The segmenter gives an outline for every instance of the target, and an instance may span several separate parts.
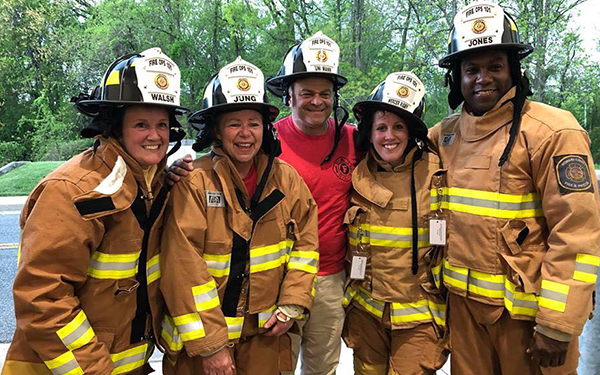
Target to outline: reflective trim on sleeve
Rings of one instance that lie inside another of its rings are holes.
[[[361,230],[361,243],[379,247],[403,248],[412,249],[412,228],[380,226],[367,224],[361,224],[358,228],[353,225],[349,225],[348,235],[349,243],[353,246],[357,246],[358,242],[358,231]],[[418,228],[418,247],[426,247],[430,246],[429,241],[429,228]]]
[[[114,367],[113,372],[112,370],[111,375],[116,375],[126,373],[142,367],[148,360],[147,353],[149,347],[148,343],[144,343],[143,345],[137,346],[115,354],[110,354],[111,360],[113,361]]]
[[[345,291],[343,299],[343,307],[348,307],[351,302],[356,294],[356,289],[350,286],[348,286]]]
[[[136,276],[138,265],[138,260],[140,252],[124,254],[108,254],[97,251],[95,251],[92,256],[87,271],[88,276],[100,279],[122,279]]]
[[[538,309],[538,303],[536,295],[532,293],[518,292],[516,290],[516,286],[506,278],[505,287],[504,304],[508,311],[513,315],[522,315],[534,317],[536,316]]]
[[[538,193],[531,193],[522,195],[508,194],[478,190],[459,188],[449,188],[445,187],[441,197],[435,189],[431,189],[431,209],[436,210],[441,199],[441,208],[459,212],[467,213],[482,216],[511,219],[522,218],[539,217],[543,216],[543,212],[540,197]]]
[[[177,352],[183,349],[183,342],[180,336],[173,320],[169,315],[165,315],[161,325],[161,331],[160,335],[165,341],[170,350],[174,352]]]
[[[258,324],[259,328],[263,328],[265,324],[270,318],[272,316],[273,312],[277,307],[278,306],[274,305],[272,307],[264,311],[258,313]]]
[[[600,257],[592,255],[587,254],[579,253],[576,257],[575,269],[573,277],[574,280],[580,281],[588,283],[595,284],[597,279],[598,272],[600,264]]]
[[[288,266],[287,266],[289,270],[295,269],[304,271],[308,273],[315,274],[317,273],[318,262],[319,258],[319,253],[316,251],[306,251],[292,250],[289,257]]]
[[[216,285],[215,281],[212,278],[210,281],[202,285],[192,287],[192,292],[196,306],[196,310],[200,312],[208,310],[219,306],[220,302]]]
[[[84,311],[80,309],[80,311],[73,320],[57,331],[57,334],[66,347],[70,350],[75,350],[89,343],[95,336],[93,329],[90,324]]]
[[[198,313],[192,313],[173,317],[173,321],[181,338],[184,342],[200,338],[205,337],[205,331],[200,317]]]
[[[245,317],[225,317],[228,329],[228,339],[231,340],[235,340],[240,338],[241,336],[244,318]]]
[[[161,277],[160,260],[160,254],[158,254],[154,256],[147,262],[146,270],[147,280],[147,284],[150,284],[155,281]]]
[[[231,254],[218,255],[214,254],[208,254],[204,253],[202,256],[206,263],[209,273],[214,277],[224,277],[229,275],[231,258]]]
[[[565,311],[567,298],[569,291],[569,285],[559,283],[547,280],[542,280],[541,287],[541,291],[538,302],[539,306],[542,307],[561,312]]]
[[[288,249],[287,245],[288,241],[284,240],[276,244],[262,247],[252,248],[250,250],[250,273],[255,273],[275,269],[285,264],[288,256]]]
[[[84,372],[79,365],[72,352],[69,351],[51,360],[44,362],[47,367],[53,375],[83,375]]]

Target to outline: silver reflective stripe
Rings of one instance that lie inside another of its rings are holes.
[[[287,248],[282,248],[275,252],[259,256],[253,257],[250,258],[251,265],[258,265],[279,259],[280,259],[282,255],[285,255],[285,249]]]
[[[443,272],[445,273],[443,274],[453,279],[459,280],[460,281],[464,281],[462,282],[467,283],[468,279],[468,275],[465,275],[454,271],[449,269],[446,267],[445,266]]]
[[[575,270],[578,271],[588,273],[593,275],[597,275],[599,267],[594,265],[579,262],[575,262]]]
[[[230,260],[226,261],[227,262],[212,261],[206,260],[207,268],[209,268],[219,270],[225,270],[229,268],[230,266]]]
[[[96,270],[107,271],[126,271],[135,269],[138,264],[138,260],[129,262],[115,262],[99,261],[94,258],[90,259],[90,263],[89,267]]]
[[[363,290],[359,289],[358,288],[357,293],[365,303],[377,310],[383,313],[384,308],[384,304],[380,303],[379,303],[375,300],[369,295],[363,292]]]
[[[513,306],[513,308],[516,307],[521,307],[528,308],[533,310],[537,310],[538,309],[538,305],[537,301],[534,301],[519,299],[514,298],[514,293],[506,287],[505,292],[505,298],[512,302]]]
[[[144,361],[145,363],[146,351],[138,353],[137,353],[123,358],[117,361],[113,362],[115,368],[123,366],[140,361]]]
[[[314,267],[317,267],[318,263],[318,260],[313,258],[301,257],[292,256],[291,255],[289,263],[294,262],[307,264]]]
[[[65,364],[55,368],[51,369],[52,374],[55,375],[62,375],[66,374],[75,369],[79,367],[79,365],[75,358],[73,358],[73,359]]]
[[[401,235],[385,233],[371,232],[370,238],[373,239],[397,241],[412,242],[412,234]],[[429,234],[427,233],[425,234],[418,234],[418,241],[429,241]]]
[[[540,296],[551,300],[560,302],[565,303],[566,303],[567,299],[567,294],[564,294],[556,292],[546,289],[542,288]]]
[[[423,306],[419,306],[417,307],[413,306],[405,308],[398,309],[394,308],[392,308],[392,314],[395,316],[411,315],[413,314],[424,313],[426,314],[430,312],[428,307],[429,306],[425,305]]]
[[[497,209],[509,211],[518,211],[532,209],[537,209],[541,208],[541,201],[537,200],[517,203],[509,202],[503,202],[467,197],[458,196],[454,195],[449,195],[449,203],[463,204],[464,205],[480,207]]]
[[[213,288],[214,289],[211,289],[206,292],[195,295],[194,294],[194,299],[196,304],[199,304],[210,301],[217,297],[218,297],[218,293],[217,289]]]
[[[68,347],[83,336],[88,330],[91,327],[89,322],[86,317],[81,323],[73,332],[61,338],[64,344]],[[80,344],[78,347],[82,346]],[[85,341],[89,341],[89,338],[88,340]]]
[[[183,334],[195,331],[203,330],[203,326],[200,320],[196,321],[193,321],[188,323],[177,325],[177,328],[180,333]]]
[[[147,268],[147,273],[146,271],[147,277],[152,274],[158,271],[160,271],[160,263],[157,263]]]
[[[484,289],[501,291],[505,289],[504,283],[495,283],[483,280],[478,279],[471,276],[470,275],[468,279],[469,281],[469,285],[474,285],[480,287]]]

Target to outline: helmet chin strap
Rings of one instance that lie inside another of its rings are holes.
[[[349,116],[349,112],[343,107],[339,106],[339,93],[336,88],[334,95],[335,95],[334,100],[334,105],[333,110],[334,116],[335,130],[334,143],[331,151],[324,159],[321,163],[322,165],[329,161],[333,156],[338,146],[340,140],[341,134],[341,130],[345,124]],[[341,110],[343,113],[341,121],[338,121],[338,110]]]

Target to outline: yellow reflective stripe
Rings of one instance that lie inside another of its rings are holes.
[[[429,303],[427,299],[414,302],[406,303],[399,303],[393,302],[390,314],[390,319],[393,324],[421,321],[428,321],[433,319],[431,312],[429,310]]]
[[[361,230],[361,243],[379,247],[408,248],[412,248],[412,228],[404,227],[394,227],[365,224],[361,224],[358,228],[353,225],[349,225],[348,238],[350,244],[354,246],[358,245],[358,231]],[[429,228],[418,228],[418,247],[425,247],[429,246]]]
[[[277,306],[273,305],[272,307],[264,311],[258,313],[258,324],[259,328],[262,328],[272,315],[273,311],[275,310]]]
[[[443,267],[443,271],[444,283],[466,291],[467,287],[468,276],[469,270],[466,268],[452,266],[445,258],[444,260]]]
[[[250,249],[250,273],[255,273],[277,268],[284,264],[285,264],[287,256],[287,239],[277,244]]]
[[[363,307],[369,312],[376,316],[381,318],[383,316],[383,312],[385,304],[372,298],[371,293],[359,286],[355,295],[354,294],[354,299]]]
[[[138,265],[138,260],[140,252],[124,254],[108,254],[97,251],[95,251],[92,256],[87,271],[88,276],[100,279],[121,279],[136,276]]]
[[[428,301],[428,305],[434,319],[437,324],[441,326],[445,326],[446,305],[444,303],[440,304],[436,303],[432,301]]]
[[[237,339],[241,337],[242,328],[244,319],[244,317],[225,317],[228,328],[228,338],[229,340],[233,340]]]
[[[308,273],[316,274],[318,265],[319,255],[318,251],[306,251],[294,250],[290,252],[288,264],[288,269],[295,269],[304,271]]]
[[[440,288],[441,284],[442,270],[442,264],[444,263],[440,263],[440,264],[436,266],[431,269],[434,282],[437,288]]]
[[[356,290],[350,286],[348,286],[344,294],[343,301],[343,306],[345,307],[349,306],[350,302],[353,300],[356,293]]]
[[[311,290],[311,296],[314,297],[315,297],[316,291],[317,279],[317,275],[314,276],[312,287]]]
[[[539,217],[543,216],[543,211],[539,194],[533,193],[519,195],[459,188],[443,188],[443,196],[438,196],[437,192],[431,192],[432,200],[432,207],[437,208],[439,200],[442,200],[441,208],[448,209],[454,211],[499,218],[518,218]]]
[[[542,280],[541,291],[538,302],[540,307],[544,307],[555,311],[564,312],[566,306],[566,302],[570,287],[568,285],[555,282],[547,280]]]
[[[173,320],[169,315],[165,315],[163,321],[161,325],[161,331],[160,335],[166,342],[168,346],[172,351],[177,352],[183,349],[183,342],[180,336]]]
[[[534,293],[516,292],[516,286],[506,278],[505,285],[504,305],[511,314],[516,315],[522,315],[534,317],[537,315],[538,305],[537,297]]]
[[[210,281],[202,285],[192,287],[192,293],[195,301],[196,311],[205,311],[219,306],[220,302],[216,285],[215,281],[212,278]]]
[[[57,331],[57,334],[66,347],[70,350],[75,350],[89,343],[95,335],[93,329],[90,324],[84,311],[80,309],[80,311],[73,320]]]
[[[161,277],[160,260],[160,254],[158,254],[154,256],[147,262],[146,270],[147,278],[147,284],[150,284],[155,281]]]
[[[71,351],[69,351],[53,359],[48,361],[44,361],[45,364],[52,373],[54,375],[80,375],[84,374],[84,373]]]
[[[120,75],[121,70],[113,70],[110,74],[106,81],[106,84],[104,85],[118,85],[120,81]]]
[[[114,368],[110,375],[115,375],[125,373],[134,370],[143,366],[146,362],[146,354],[148,347],[148,343],[143,343],[145,344],[124,351],[119,353],[111,354],[110,355],[112,362],[113,360]]]
[[[229,275],[231,256],[231,254],[220,255],[210,254],[204,254],[202,256],[206,263],[209,273],[214,277],[224,277]]]
[[[173,320],[181,338],[184,342],[200,338],[205,337],[205,332],[200,316],[196,313],[192,313],[179,316],[174,316]]]
[[[579,253],[576,257],[575,269],[573,277],[574,280],[580,281],[588,283],[595,284],[597,279],[597,276],[600,264],[600,257],[588,254]]]
[[[500,299],[504,297],[505,279],[505,275],[494,275],[471,270],[469,274],[469,280],[468,285],[469,292],[475,293],[487,297]]]

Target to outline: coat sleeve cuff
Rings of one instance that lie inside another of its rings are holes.
[[[573,335],[559,331],[549,327],[538,324],[534,327],[535,331],[557,341],[566,342],[570,342],[573,337]]]

